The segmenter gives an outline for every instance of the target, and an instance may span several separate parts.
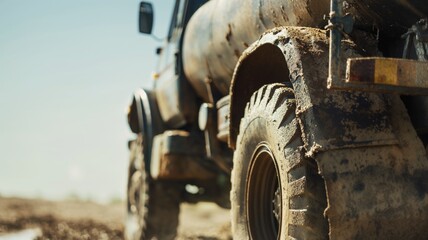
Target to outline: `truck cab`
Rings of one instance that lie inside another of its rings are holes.
[[[196,113],[196,96],[193,90],[188,83],[183,71],[182,60],[182,56],[183,36],[188,22],[190,18],[197,9],[207,1],[205,0],[176,0],[168,33],[165,39],[162,47],[156,50],[159,56],[157,69],[153,76],[154,80],[154,89],[159,106],[161,115],[164,122],[169,126],[173,128],[179,128],[195,121]],[[140,26],[145,25],[144,16],[146,13],[142,10],[140,20]],[[148,30],[142,33],[149,33]]]

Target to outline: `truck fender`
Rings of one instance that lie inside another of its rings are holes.
[[[329,46],[326,31],[312,28],[298,27],[282,27],[273,29],[267,32],[243,53],[235,69],[231,84],[230,91],[231,100],[230,111],[229,145],[234,148],[239,129],[240,120],[243,116],[245,107],[252,94],[264,85],[272,83],[284,83],[293,88],[297,101],[297,107],[296,114],[299,119],[303,134],[303,138],[308,155],[325,150],[378,145],[385,145],[395,144],[397,140],[388,117],[387,102],[384,95],[359,92],[352,92],[332,90],[327,89],[328,61]],[[344,46],[345,55],[352,56],[359,56],[354,49],[355,45],[351,42],[346,42]]]
[[[155,96],[154,92],[150,90],[138,89],[133,94],[131,103],[129,107],[128,114],[128,123],[130,127],[132,132],[137,134],[141,134],[143,138],[143,149],[145,165],[144,165],[146,169],[149,173],[150,167],[150,161],[152,153],[152,147],[153,139],[156,135],[162,133],[164,126],[163,122],[161,119],[157,102]]]

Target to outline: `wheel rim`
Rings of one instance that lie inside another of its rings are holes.
[[[276,163],[273,153],[266,144],[260,144],[256,149],[250,162],[250,165],[246,188],[247,205],[246,210],[247,221],[250,235],[252,239],[279,239],[279,234],[281,231],[281,221],[282,217],[281,210],[282,201],[280,180]]]

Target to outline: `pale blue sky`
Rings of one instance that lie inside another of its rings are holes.
[[[112,197],[125,196],[127,162],[128,158],[127,141],[132,136],[126,122],[125,110],[134,90],[140,87],[150,88],[152,84],[150,77],[156,64],[155,48],[162,44],[149,37],[138,33],[137,23],[139,0],[0,0],[0,195],[38,196],[56,199],[65,197],[71,193],[76,193],[85,198],[106,201]],[[174,0],[154,1],[155,15],[155,35],[165,37]]]

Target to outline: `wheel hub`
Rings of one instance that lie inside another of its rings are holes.
[[[282,218],[281,209],[282,200],[281,191],[281,187],[278,173],[274,157],[270,149],[266,145],[262,144],[256,148],[251,161],[250,170],[247,181],[246,190],[246,196],[247,202],[246,206],[248,227],[252,239],[278,239],[280,231]]]
[[[281,218],[281,199],[282,201],[281,196],[280,189],[279,186],[275,192],[274,198],[272,202],[273,204],[273,213],[277,221],[280,222]]]

